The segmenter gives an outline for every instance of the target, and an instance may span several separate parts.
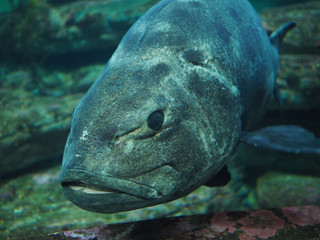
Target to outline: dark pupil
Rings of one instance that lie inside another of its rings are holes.
[[[148,127],[156,131],[158,131],[162,126],[164,120],[164,116],[163,112],[159,111],[154,111],[156,112],[151,113],[148,118],[147,123],[148,123]]]

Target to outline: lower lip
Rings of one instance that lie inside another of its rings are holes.
[[[115,193],[115,191],[106,191],[98,190],[86,187],[78,186],[74,186],[72,185],[68,187],[74,191],[82,191],[83,193],[90,194],[108,194]]]

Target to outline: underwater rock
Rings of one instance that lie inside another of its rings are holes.
[[[86,229],[80,229],[53,234],[43,239],[57,239],[55,240],[78,239],[132,239],[213,239],[217,238],[222,240],[232,239],[249,240],[260,239],[315,239],[319,237],[320,231],[320,208],[315,206],[303,206],[301,207],[286,207],[281,209],[246,211],[225,213],[223,212],[207,215],[184,216],[180,217],[159,219],[135,222],[100,226]]]
[[[280,97],[283,102],[283,107],[274,101],[268,109],[279,109],[279,108],[287,110],[293,109],[296,110],[302,110],[315,109],[320,107],[320,55],[290,54],[280,55],[280,67],[279,75],[276,81],[280,92]]]
[[[245,169],[244,174],[251,179],[260,176],[268,171],[276,171],[289,173],[301,175],[319,175],[320,170],[319,161],[319,156],[314,154],[300,154],[288,153],[255,147],[244,144],[240,144],[237,149],[236,155],[237,157],[237,161],[243,165]]]
[[[270,9],[263,11],[259,14],[261,18],[267,29],[267,30],[272,31],[276,29],[281,25],[286,22],[295,21],[297,24],[296,28],[291,31],[286,37],[282,46],[282,53],[320,54],[320,23],[319,19],[320,11],[320,1],[313,1],[311,2],[305,2],[300,4],[296,4]]]
[[[65,53],[71,51],[85,51],[109,49],[111,47],[116,47],[124,34],[135,21],[148,9],[158,1],[154,0],[146,0],[134,1],[126,0],[124,1],[81,1],[69,4],[66,4],[61,7],[57,8],[60,18],[62,28],[60,30],[60,34],[58,33],[54,36],[55,40],[51,42],[51,46],[47,46],[48,51],[56,53]]]
[[[59,6],[51,5],[43,1],[31,0],[25,3],[20,3],[16,10],[9,13],[0,15],[1,26],[0,29],[0,37],[2,40],[0,44],[0,53],[7,58],[21,61],[20,56],[31,61],[37,58],[43,61],[51,55],[64,54],[73,52],[98,50],[99,52],[116,47],[124,34],[135,21],[148,9],[158,1],[156,0],[141,0],[137,1],[125,0],[119,1],[115,0],[103,1],[81,1],[73,2]]]
[[[62,154],[71,123],[73,109],[83,94],[100,73],[104,66],[96,65],[78,69],[70,73],[56,72],[45,74],[38,79],[28,71],[15,71],[2,76],[0,84],[0,117],[1,121],[0,130],[0,180],[4,179],[12,174],[20,174],[29,167],[52,161],[51,159]]]
[[[257,194],[259,203],[262,208],[268,208],[286,206],[313,205],[320,206],[320,177],[305,176],[272,172],[270,172],[260,177],[257,182]]]
[[[13,173],[18,174],[17,171],[22,170],[40,161],[48,161],[48,159],[59,156],[63,150],[66,138],[68,133],[71,120],[72,110],[80,97],[71,95],[63,98],[49,97],[43,97],[21,98],[14,101],[9,101],[6,105],[1,107],[0,118],[1,118],[0,139],[0,173],[1,179],[6,177]]]
[[[68,54],[81,51],[106,51],[116,47],[124,34],[135,21],[147,10],[160,0],[141,0],[137,1],[125,0],[119,1],[115,0],[103,1],[73,1],[66,3],[54,4],[54,1],[39,1],[31,0],[26,3],[19,3],[16,10],[5,14],[0,14],[1,27],[0,28],[0,37],[2,40],[0,44],[0,53],[4,56],[10,59],[15,56],[19,60],[19,56],[23,56],[23,59],[34,60],[36,57],[43,61],[52,55],[63,54]],[[320,8],[318,0],[301,4],[289,5],[277,8],[269,8],[262,12],[260,15],[268,30],[275,30],[284,23],[293,20],[297,22],[297,27],[286,37],[284,46],[285,50],[281,52],[320,53],[320,25],[318,19]],[[19,20],[24,18],[24,22]]]
[[[319,17],[320,13],[320,1],[309,1],[299,4],[292,4],[281,7],[267,9],[259,13],[260,16],[268,32],[270,32],[278,28],[278,26],[286,22],[295,21],[297,24],[295,28],[288,33],[281,46],[279,74],[277,81],[283,106],[281,106],[273,100],[269,109],[294,110],[319,109],[320,105],[320,100],[319,96],[320,86],[320,25]]]

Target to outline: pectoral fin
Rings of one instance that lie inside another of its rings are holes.
[[[279,126],[274,126],[263,128],[263,129],[251,132],[242,132],[240,139],[244,143],[258,147],[262,147],[291,153],[305,153],[320,154],[320,139],[316,138],[314,134],[303,128],[298,126],[292,125],[281,125]]]
[[[227,185],[231,178],[231,175],[228,170],[227,165],[225,165],[218,173],[205,184],[203,185],[210,187],[223,187],[223,186]]]

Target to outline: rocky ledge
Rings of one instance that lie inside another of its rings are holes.
[[[227,213],[222,212],[208,215],[202,215],[175,217],[134,222],[119,224],[105,225],[91,228],[74,230],[51,234],[46,236],[38,236],[42,239],[63,240],[79,239],[84,240],[113,240],[120,239],[124,240],[145,239],[182,239],[189,240],[200,239],[241,240],[278,239],[320,239],[320,208],[315,206],[302,206],[300,207],[287,207],[279,209],[267,210],[266,209],[231,212]],[[33,235],[32,239],[36,239]]]

